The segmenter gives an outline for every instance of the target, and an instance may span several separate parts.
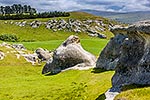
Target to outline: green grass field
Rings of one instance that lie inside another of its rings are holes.
[[[111,78],[115,71],[104,71],[100,69],[99,70],[93,69],[83,71],[75,70],[70,70],[60,73],[56,75],[45,76],[41,74],[42,69],[45,63],[38,65],[33,66],[29,63],[25,61],[23,57],[16,59],[16,55],[12,53],[7,53],[7,51],[12,51],[15,49],[11,49],[0,47],[0,51],[3,51],[6,55],[5,59],[0,61],[0,100],[96,100],[104,100],[104,94],[111,86]],[[17,35],[20,39],[20,41],[28,41],[33,40],[36,42],[17,42],[19,43],[23,43],[28,50],[27,52],[33,52],[36,48],[41,47],[50,50],[54,50],[69,36],[76,33],[70,32],[59,31],[57,32],[53,32],[47,29],[43,26],[39,28],[34,29],[29,26],[25,27],[20,27],[15,25],[5,24],[4,25],[4,21],[0,21],[0,34],[8,33]],[[83,33],[77,34],[81,39],[81,44],[85,50],[89,51],[98,57],[100,53],[105,46],[109,40],[96,38],[92,38]],[[150,92],[150,87],[145,87],[141,88],[137,87],[129,87],[125,90],[114,99],[117,100],[148,100]],[[72,12],[69,18],[86,19],[102,19],[107,22],[109,20],[103,18],[80,12]],[[104,32],[108,37],[108,39],[114,35],[108,31]],[[36,19],[42,21],[49,21],[49,17],[44,19]],[[33,21],[33,19],[29,20],[26,21]],[[59,17],[55,19],[60,19]],[[66,17],[62,19],[67,19]]]
[[[18,100],[92,100],[97,98],[102,94],[109,88],[111,87],[111,78],[114,72],[112,71],[103,72],[102,70],[96,70],[92,69],[84,71],[74,70],[70,70],[63,72],[60,73],[56,75],[46,76],[42,75],[41,73],[44,63],[42,65],[32,66],[29,62],[25,62],[23,58],[19,59],[16,59],[16,56],[12,53],[8,53],[4,61],[0,61],[0,100],[11,100],[9,99]],[[105,46],[108,41],[107,40],[97,39],[82,39],[81,42],[83,46],[86,50],[91,51],[95,53],[95,55],[98,55],[101,49]],[[61,44],[63,40],[51,40],[53,41],[35,42],[24,42],[24,44],[27,48],[31,50],[37,48],[38,46],[49,49],[49,50],[54,49]],[[0,50],[5,52],[6,53],[7,51],[11,51],[11,49],[2,47],[4,48],[0,48]]]
[[[41,75],[41,71],[42,67],[24,66],[15,67],[7,66],[8,67],[1,66],[0,75],[0,83],[1,81],[0,90],[0,100],[11,100],[9,99],[18,100],[92,100],[96,99],[99,95],[103,94],[107,89],[111,87],[110,79],[113,74],[113,72],[112,71],[97,73],[93,73],[92,70],[83,71],[75,70],[71,70],[64,72],[62,72],[56,75],[50,76],[45,76]]]
[[[12,24],[9,23],[13,21],[15,24],[15,22],[19,22],[24,21],[31,22],[35,20],[38,20],[42,22],[47,22],[49,20],[54,19],[58,20],[56,19],[63,19],[68,20],[70,18],[81,20],[95,19],[99,20],[103,20],[103,22],[108,23],[110,22],[108,19],[101,17],[95,16],[87,13],[79,12],[71,12],[71,16],[67,17],[50,18],[43,18],[33,19],[17,20],[9,20],[3,21],[5,20],[0,20],[0,35],[3,34],[14,34],[18,36],[20,38],[19,41],[44,41],[59,40],[63,40],[67,38],[68,36],[73,35],[77,35],[81,38],[83,39],[87,39],[91,38],[86,34],[88,33],[78,33],[78,34],[74,32],[65,31],[61,31],[53,32],[52,30],[46,29],[44,25],[42,25],[38,28],[32,28],[32,27],[28,25],[24,27],[20,27],[16,25]],[[106,30],[106,32],[101,32],[106,35],[108,40],[112,37],[113,37],[113,35],[110,31]],[[111,21],[111,24],[112,23],[116,24],[116,22]],[[7,24],[4,23],[7,21]]]
[[[95,38],[92,38],[88,39],[81,39],[81,44],[83,47],[84,48],[88,51],[97,56],[98,56],[101,50],[105,47],[106,43],[108,43],[108,40]],[[26,48],[30,50],[34,50],[38,48],[39,47],[44,48],[49,50],[53,50],[52,51],[58,47],[64,40],[53,40],[49,41],[45,41],[39,42],[41,41],[37,42],[22,42],[25,46]]]
[[[32,66],[29,62],[25,62],[23,58],[19,59],[16,59],[15,55],[11,54],[7,54],[7,56],[4,61],[0,61],[0,69],[1,67],[0,74],[0,100],[54,100],[95,100],[96,98],[100,98],[97,100],[104,100],[103,93],[108,89],[111,87],[111,78],[114,73],[114,71],[108,71],[96,70],[92,69],[84,71],[74,70],[70,70],[63,72],[60,73],[56,75],[46,76],[42,75],[41,73],[44,63],[42,65]],[[149,98],[150,87],[140,88],[136,87],[138,88],[130,89],[124,91],[116,97],[116,100],[120,99],[131,100],[144,100]],[[84,48],[89,51],[96,52],[93,54],[98,55],[100,51],[101,50],[105,47],[105,46],[108,41],[107,40],[95,39],[82,39],[81,42]],[[24,42],[25,46],[31,50],[37,48],[39,43],[39,46],[44,47],[50,50],[54,49],[56,47],[60,45],[63,40],[51,40],[53,41],[39,42]],[[5,52],[9,50],[8,48],[0,48],[0,50],[5,51]]]

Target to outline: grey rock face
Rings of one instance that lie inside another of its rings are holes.
[[[41,49],[43,48],[39,48],[35,50],[35,52],[37,55],[40,60],[41,58],[41,61],[46,61],[52,57],[52,52],[50,52],[47,50]]]
[[[25,60],[28,62],[32,63],[32,65],[36,65],[34,64],[38,63],[38,58],[36,54],[25,54],[21,56],[24,56]]]
[[[5,24],[12,24],[10,25],[14,24],[21,27],[30,26],[33,28],[39,28],[41,26],[45,26],[45,28],[54,31],[52,32],[63,31],[75,32],[76,34],[81,33],[85,33],[92,37],[98,37],[104,39],[108,37],[104,34],[102,33],[108,30],[112,27],[115,26],[111,23],[106,23],[105,21],[105,24],[102,20],[98,19],[100,20],[97,19],[93,20],[82,20],[74,19],[68,18],[70,19],[52,19],[46,22],[44,21],[40,22],[42,21],[35,20],[31,22],[26,21],[24,20],[25,21],[14,22],[12,21],[8,23],[7,20]]]
[[[125,40],[122,47],[122,52],[116,68],[116,72],[112,79],[112,82],[113,86],[118,86],[131,84],[135,83],[136,84],[150,84],[150,66],[149,68],[150,62],[150,26],[150,21],[146,21],[144,22],[140,22],[130,26],[127,29],[126,27],[127,34],[129,38],[126,42]],[[114,30],[115,32],[115,29]]]
[[[135,24],[128,27],[118,27],[114,28],[111,30],[115,35],[115,37],[113,41],[112,43],[112,39],[102,53],[108,52],[108,53],[112,51],[106,51],[109,50],[106,48],[112,48],[113,44],[113,42],[118,39],[115,39],[118,35],[122,34],[128,37],[122,40],[121,41],[121,45],[116,51],[118,52],[117,56],[118,60],[114,67],[115,67],[115,73],[112,79],[112,83],[113,87],[121,87],[125,85],[133,84],[137,84],[148,85],[150,84],[150,21],[142,21],[144,22],[139,22]],[[108,62],[108,66],[107,64],[106,67],[109,67],[109,61],[110,61],[112,57],[111,58],[107,57],[106,61]],[[113,55],[112,54],[113,58],[115,58],[115,55]],[[101,61],[105,60],[106,59],[102,59]],[[109,55],[111,56],[112,53]],[[115,45],[117,45],[116,43]],[[102,55],[104,54],[100,54]],[[100,58],[102,58],[101,56]],[[100,64],[99,65],[100,67]]]
[[[12,47],[18,50],[26,50],[26,49],[23,44],[13,44]]]
[[[36,28],[40,27],[41,23],[42,22],[36,20],[32,22],[31,21],[30,25],[32,28]]]
[[[65,41],[55,50],[53,55],[53,59],[49,59],[44,67],[42,71],[42,74],[45,74],[50,72],[53,73],[57,73],[61,71],[63,69],[76,66],[77,67],[83,67],[94,66],[96,59],[96,57],[90,53],[84,50],[80,44],[80,40],[77,36],[73,36],[73,35],[71,36]]]
[[[127,36],[123,34],[117,34],[115,37],[110,40],[110,41],[101,53],[96,63],[96,68],[102,68],[108,70],[114,70],[117,65],[117,64],[119,60],[119,58],[121,54],[121,47],[123,43],[124,40],[127,39]]]
[[[86,31],[90,34],[87,35],[94,37],[98,37],[103,39],[107,38],[106,35],[105,35],[101,33],[100,33],[94,29],[89,29]]]

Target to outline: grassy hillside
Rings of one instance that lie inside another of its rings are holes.
[[[95,100],[97,97],[97,100],[103,100],[104,96],[103,95],[105,91],[111,87],[111,78],[115,71],[107,71],[92,69],[84,71],[74,70],[70,70],[60,73],[56,75],[47,76],[43,76],[41,73],[43,67],[45,63],[38,65],[33,66],[29,63],[22,57],[20,59],[16,59],[16,53],[10,52],[16,50],[12,49],[1,47],[0,46],[0,51],[3,51],[6,55],[5,59],[0,61],[0,100],[38,100]],[[60,31],[54,32],[45,28],[45,26],[40,26],[40,28],[32,28],[29,26],[24,27],[20,27],[15,25],[5,24],[5,21],[0,20],[0,34],[8,33],[11,34],[15,34],[19,37],[21,41],[28,41],[33,40],[36,42],[18,42],[23,43],[28,50],[24,52],[30,53],[34,50],[39,47],[45,48],[49,50],[53,50],[57,48],[66,38],[72,34],[76,34],[77,33],[72,32],[68,32]],[[109,41],[105,39],[93,38],[88,36],[84,32],[77,35],[81,38],[81,43],[83,48],[97,56],[98,56],[101,51]],[[116,98],[116,100],[120,99],[131,100],[142,100],[149,99],[150,87],[139,88],[137,87],[133,89],[129,87],[129,89],[125,90],[120,94]],[[101,17],[93,16],[93,15],[81,12],[71,12],[71,16],[67,18],[62,18],[66,20],[69,18],[86,19],[101,19],[106,22],[110,21]],[[105,33],[109,38],[113,36],[108,29]],[[36,19],[44,22],[54,18],[46,18],[44,19]],[[34,20],[29,18],[28,22],[32,22]],[[10,20],[6,22],[12,22]],[[19,19],[14,21],[20,21]],[[62,19],[60,18],[55,18],[56,19]]]
[[[16,59],[16,54],[12,52],[10,52],[16,50],[3,47],[2,48],[1,46],[0,51],[3,51],[6,55],[5,59],[0,61],[0,100],[11,100],[9,99],[18,100],[18,99],[25,100],[93,100],[99,97],[99,95],[103,94],[107,89],[111,87],[111,78],[114,72],[113,71],[109,71],[105,72],[102,70],[96,70],[92,69],[83,71],[75,70],[70,70],[63,72],[60,73],[56,75],[46,76],[42,75],[41,73],[44,63],[41,64],[43,65],[37,65],[33,66],[29,63],[24,60],[22,56],[21,59]],[[96,55],[98,55],[99,51],[106,45],[107,41],[105,40],[93,39],[82,39],[81,42],[84,48],[87,50],[95,52]],[[61,40],[51,40],[53,41],[43,42],[36,42],[24,43],[30,50],[34,48],[39,45],[40,46],[47,47],[50,49],[54,49],[56,45],[58,45],[63,41]],[[25,51],[28,52],[32,52],[30,51]],[[103,45],[98,45],[101,44]]]
[[[70,12],[71,16],[67,17],[50,18],[46,18],[42,19],[43,18],[34,19],[18,20],[11,20],[3,21],[5,20],[0,20],[0,25],[1,29],[0,30],[0,34],[16,34],[20,39],[20,41],[46,41],[53,40],[57,40],[61,39],[59,40],[65,39],[70,35],[72,34],[80,36],[80,38],[88,38],[90,37],[86,34],[88,33],[78,33],[78,34],[74,32],[65,31],[61,31],[53,32],[52,30],[46,29],[44,25],[42,25],[38,28],[33,28],[29,26],[30,25],[24,27],[20,27],[16,25],[12,24],[8,24],[12,22],[19,22],[24,21],[31,22],[35,20],[38,20],[42,22],[47,22],[49,20],[54,19],[58,20],[56,19],[61,19],[68,20],[70,18],[81,20],[93,19],[98,20],[103,20],[103,22],[108,23],[110,22],[109,20],[104,18],[92,15],[87,13],[79,12]],[[113,37],[113,35],[110,31],[106,30],[106,32],[103,32],[104,35],[105,33],[108,38],[106,39],[108,39],[112,37]],[[115,22],[111,22],[113,23],[115,24]],[[7,24],[5,23],[6,21],[7,23]]]
[[[123,92],[116,96],[115,100],[123,100],[121,99],[126,100],[149,100],[150,96],[149,97],[150,91],[150,87],[149,86],[145,86],[133,85],[128,85],[130,86],[125,86],[123,90]]]
[[[65,39],[72,34],[76,34],[72,32],[63,32],[65,31],[54,32],[51,30],[46,29],[44,26],[42,26],[38,28],[32,28],[29,26],[23,27],[15,26],[17,25],[4,24],[4,21],[0,21],[0,28],[1,26],[0,34],[5,34],[5,33],[9,34],[13,34],[17,35],[20,39],[20,41],[27,41],[31,40],[38,41],[46,41],[53,40],[57,40],[61,39],[59,40]],[[83,33],[78,35],[82,38],[89,38],[89,36],[88,36]]]
[[[41,65],[32,66],[32,65],[24,60],[23,57],[20,59],[16,59],[16,56],[12,53],[8,53],[5,59],[5,60],[0,61],[0,69],[1,67],[0,74],[0,100],[11,100],[9,99],[18,100],[18,99],[25,100],[78,100],[95,100],[97,97],[97,100],[104,100],[104,98],[103,93],[108,89],[111,87],[111,78],[114,73],[113,71],[109,71],[97,70],[92,69],[84,71],[74,70],[70,70],[63,72],[60,73],[56,75],[48,76],[43,76],[41,73],[44,63]],[[129,88],[125,90],[120,94],[116,97],[116,100],[120,99],[131,100],[144,100],[149,98],[149,96],[150,88],[148,87],[142,88],[134,87],[127,87]],[[102,40],[98,40],[82,39],[81,42],[83,46],[86,50],[91,51],[96,55],[98,55],[99,51],[102,50],[108,41]],[[62,40],[51,40],[53,41],[43,42],[33,42],[28,43],[26,42],[24,43],[30,50],[35,48],[39,45],[44,47],[48,47],[49,49],[53,49],[57,46],[54,45],[58,45],[60,44]],[[6,51],[14,51],[14,49],[4,48],[1,47],[0,50],[6,53],[8,52]],[[89,42],[90,46],[87,44]],[[30,51],[25,51],[28,52],[32,52]]]
[[[92,100],[96,99],[99,95],[103,94],[107,89],[111,87],[111,85],[110,80],[113,74],[113,72],[112,71],[106,72],[102,72],[97,74],[92,72],[92,70],[83,71],[73,70],[68,71],[52,76],[45,76],[41,75],[41,67],[25,66],[17,66],[13,67],[9,66],[0,66],[1,70],[0,71],[0,79],[1,83],[0,90],[0,100],[9,100],[11,99],[16,100],[20,99],[23,100],[80,100],[78,99],[85,100]]]

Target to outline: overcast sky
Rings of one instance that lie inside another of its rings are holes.
[[[4,6],[8,5],[17,4],[25,4],[30,5],[35,8],[39,11],[56,11],[54,10],[61,11],[73,11],[83,9],[90,9],[94,10],[109,11],[125,12],[138,11],[150,11],[150,0],[0,0],[0,5]]]

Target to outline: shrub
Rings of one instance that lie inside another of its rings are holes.
[[[53,12],[49,12],[37,13],[39,14],[35,13],[28,13],[14,14],[0,14],[0,20],[13,20],[28,19],[43,18],[47,18],[58,17],[69,17],[70,15],[70,13],[69,12],[65,12],[55,11]]]
[[[15,35],[13,34],[4,34],[0,35],[0,40],[10,42],[16,42],[20,39]]]

